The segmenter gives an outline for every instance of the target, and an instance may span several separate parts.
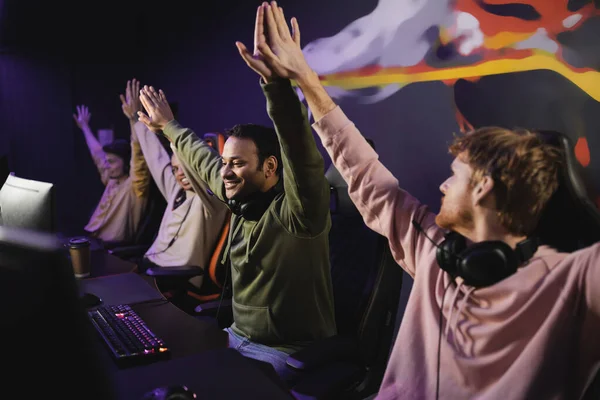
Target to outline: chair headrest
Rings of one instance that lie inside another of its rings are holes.
[[[205,133],[203,137],[203,140],[216,150],[217,150],[219,154],[222,154],[223,152],[224,145],[226,140],[226,136],[224,134],[217,132],[208,132],[210,133]]]
[[[544,142],[561,149],[565,156],[563,169],[559,177],[559,187],[547,204],[541,216],[536,232],[542,242],[563,251],[570,252],[590,245],[600,240],[600,211],[591,199],[593,195],[591,187],[586,180],[583,169],[575,156],[574,147],[568,136],[557,131],[545,130],[538,130],[537,132]]]
[[[325,174],[325,176],[330,186],[330,211],[332,215],[355,216],[360,214],[354,204],[351,200],[348,193],[348,186],[335,166],[332,163]]]

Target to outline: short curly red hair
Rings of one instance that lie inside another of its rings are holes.
[[[512,130],[499,127],[483,127],[456,138],[449,148],[450,153],[456,157],[460,155],[461,159],[469,164],[473,171],[471,183],[476,184],[483,176],[488,175],[494,180],[494,194],[501,224],[512,234],[526,236],[532,233],[536,227],[544,207],[557,188],[559,173],[564,164],[564,156],[559,148],[546,144],[535,132],[523,129]]]

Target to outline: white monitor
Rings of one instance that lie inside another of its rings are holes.
[[[54,185],[51,183],[21,178],[14,175],[9,175],[0,190],[0,226],[23,228],[37,231],[55,233],[56,231],[56,219]]]

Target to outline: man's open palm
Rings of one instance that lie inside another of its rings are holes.
[[[144,86],[140,92],[140,100],[146,112],[146,114],[141,111],[138,112],[139,120],[145,124],[150,130],[156,133],[164,129],[167,123],[174,119],[172,111],[164,93],[161,89],[158,93],[152,86]]]

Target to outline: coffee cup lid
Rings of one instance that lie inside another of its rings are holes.
[[[69,240],[69,246],[73,248],[85,247],[90,246],[90,242],[88,238],[84,237],[74,237]]]

